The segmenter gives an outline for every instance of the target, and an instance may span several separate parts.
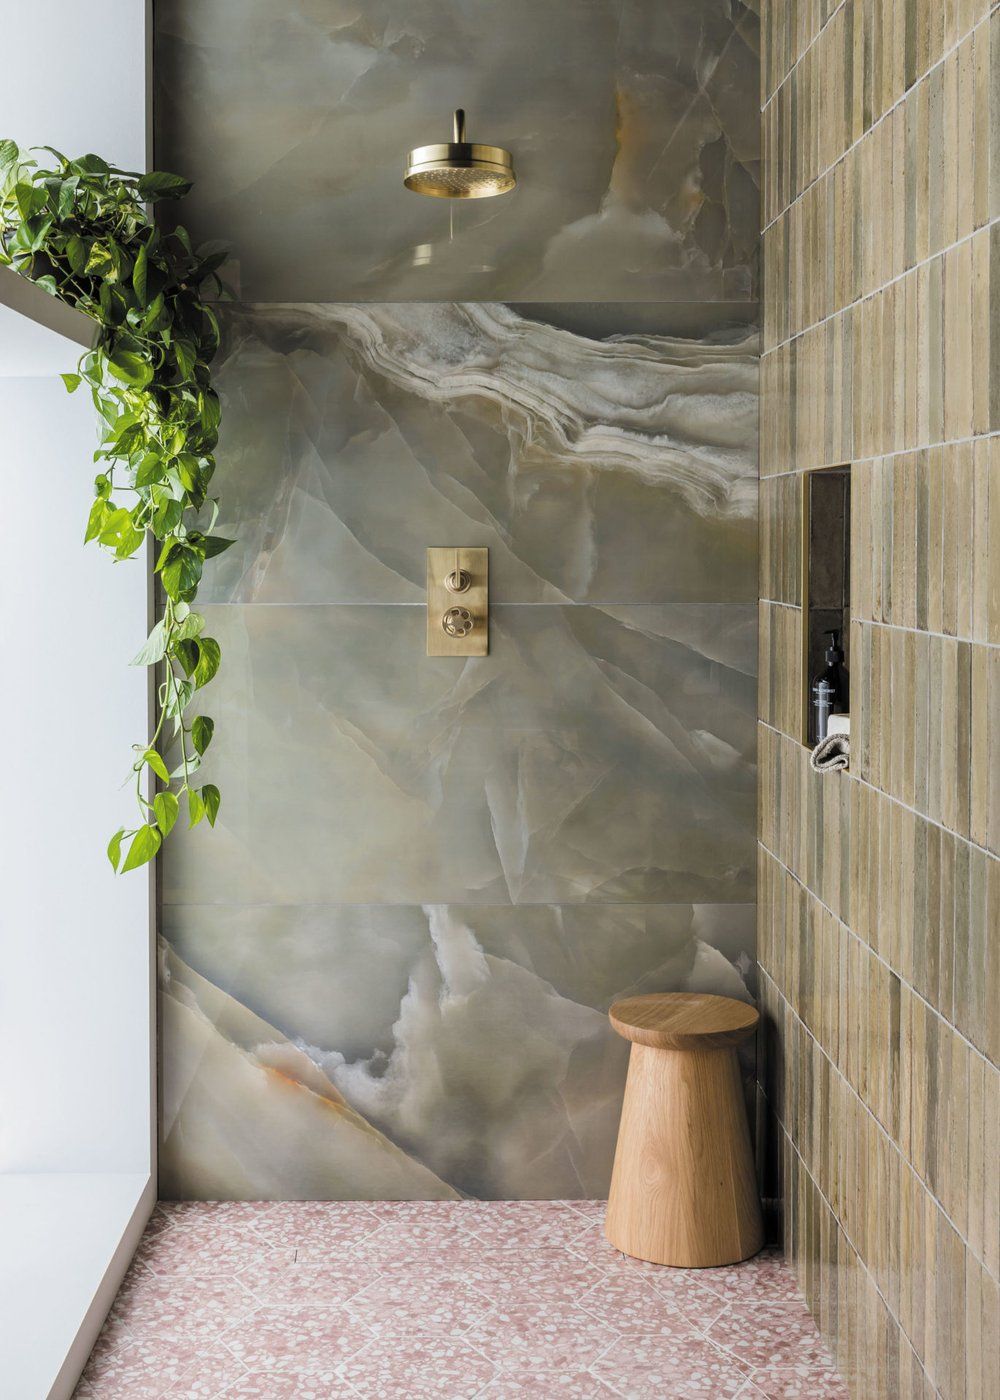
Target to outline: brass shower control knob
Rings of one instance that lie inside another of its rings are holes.
[[[445,577],[445,586],[451,593],[463,593],[468,591],[472,583],[471,575],[467,570],[458,568]]]
[[[463,638],[469,635],[473,630],[475,623],[472,613],[466,608],[456,606],[448,609],[443,615],[441,624],[443,629],[450,637]]]
[[[433,546],[428,548],[426,562],[426,653],[433,657],[485,657],[489,651],[489,569],[488,548],[481,546]]]

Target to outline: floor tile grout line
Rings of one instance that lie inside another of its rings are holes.
[[[909,1344],[915,1360],[937,1396],[941,1394],[940,1390],[935,1386],[928,1373],[912,1339],[885,1296],[867,1261],[857,1247],[824,1191],[807,1164],[776,1108],[764,1094],[765,1099],[770,1105],[781,1130],[815,1189],[824,1202],[839,1231],[847,1241],[889,1314]],[[793,1014],[799,1020],[795,1008],[786,1002]],[[808,1027],[801,1023],[808,1034]],[[779,989],[778,994],[785,1000]]]
[[[830,163],[804,186],[798,192],[761,231],[762,235],[820,181],[833,171],[857,147],[865,141],[870,134],[878,129],[938,68],[943,66],[981,26],[989,25],[996,0],[992,0],[991,5],[975,24],[968,29],[932,64],[921,73],[880,116]]]
[[[793,1014],[842,1082],[857,1101],[891,1147],[905,1168],[926,1192],[968,1252],[993,1282],[1000,1282],[998,1277],[969,1241],[964,1232],[959,1228],[938,1196],[909,1160],[891,1133],[867,1103],[805,1021],[766,968],[761,964],[761,973],[774,989],[785,1005],[789,1007]],[[807,894],[811,894],[771,851],[767,852]],[[853,937],[858,938],[847,925],[842,925]],[[815,900],[826,910],[821,900]]]
[[[839,775],[848,780],[856,782],[904,810],[942,831],[954,839],[961,842],[972,850],[983,854],[991,861],[1000,860],[1000,856],[996,852],[948,826],[926,813],[908,804],[887,790],[876,785],[856,771],[849,769],[839,770]],[[797,738],[758,716],[757,724],[769,732],[802,748],[808,748]],[[963,1034],[956,1025],[955,1028],[959,1034]],[[892,969],[899,976],[898,970]]]
[[[769,355],[784,349],[814,331],[834,321],[879,296],[891,287],[925,267],[955,251],[979,236],[986,234],[1000,222],[1000,214],[993,216],[978,228],[915,263],[868,291],[861,294],[815,321],[799,328],[772,344],[763,343],[760,353],[761,363]]]

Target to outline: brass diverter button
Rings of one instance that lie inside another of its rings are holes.
[[[427,655],[432,656],[485,656],[488,652],[488,549],[480,547],[432,547],[427,549]],[[461,597],[461,604],[456,603],[456,595]]]

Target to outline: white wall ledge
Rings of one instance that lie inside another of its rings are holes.
[[[0,266],[0,377],[35,377],[72,371],[82,351],[93,348],[97,341],[100,329],[97,322],[39,287],[9,267]]]

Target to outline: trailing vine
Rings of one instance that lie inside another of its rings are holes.
[[[221,662],[219,642],[204,634],[205,619],[193,609],[205,561],[233,543],[214,532],[219,498],[209,496],[221,413],[208,368],[219,346],[219,327],[211,306],[201,296],[206,282],[221,294],[217,271],[227,252],[217,245],[194,249],[184,228],[160,231],[145,206],[186,195],[190,183],[169,172],[132,173],[116,169],[94,154],[71,160],[49,147],[32,148],[53,157],[45,167],[10,140],[0,141],[0,261],[100,323],[98,342],[63,379],[70,393],[87,384],[100,419],[100,441],[93,460],[100,464],[85,535],[122,561],[137,555],[150,533],[159,544],[155,565],[162,595],[155,624],[132,665],[157,667],[155,726],[149,742],[134,745],[130,776],[138,809],[136,824],[113,834],[106,851],[116,873],[150,862],[177,821],[183,797],[191,828],[206,817],[213,826],[221,803],[217,786],[193,782],[215,729],[212,719],[201,713],[189,723],[185,712],[195,693],[212,680]],[[147,797],[149,772],[156,795]]]

